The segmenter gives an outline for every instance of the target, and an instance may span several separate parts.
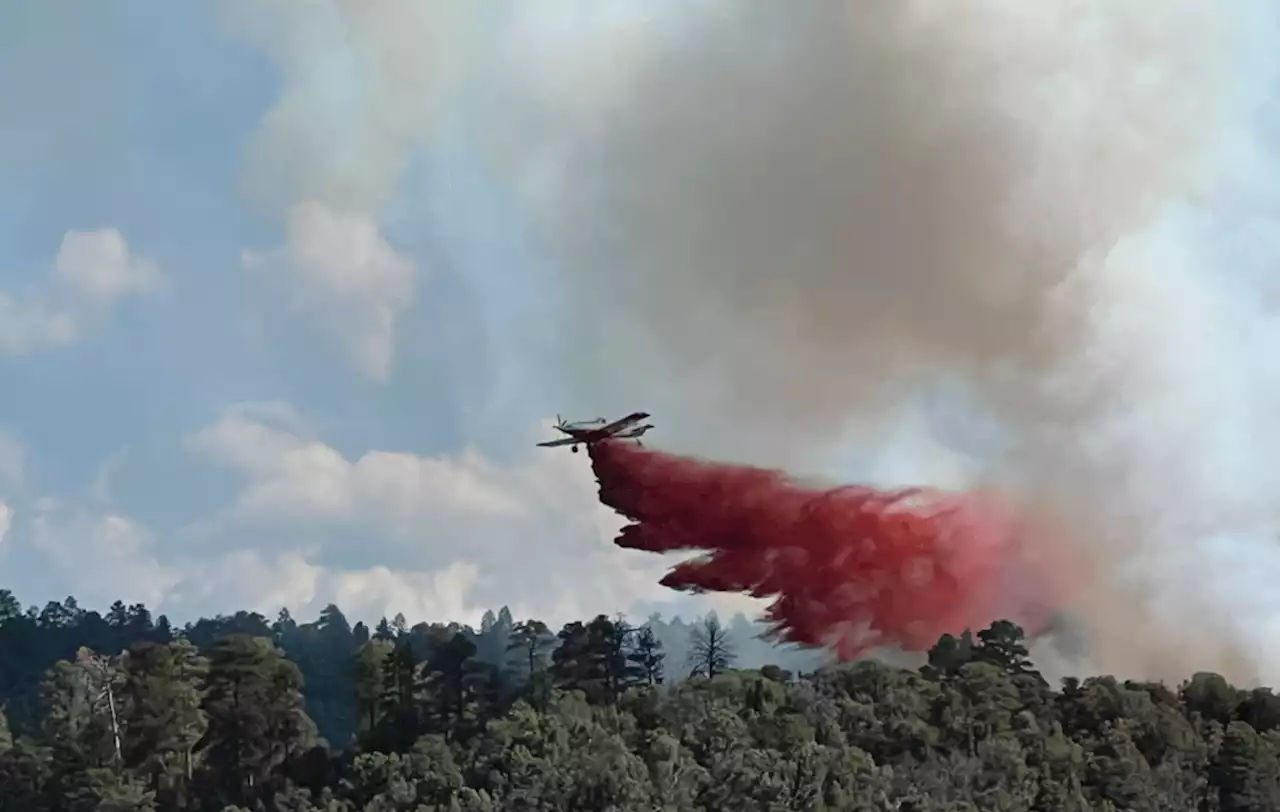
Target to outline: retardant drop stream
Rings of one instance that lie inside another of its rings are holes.
[[[1031,528],[996,494],[963,494],[924,489],[884,491],[858,485],[822,490],[801,487],[781,471],[709,462],[646,449],[630,443],[602,442],[589,448],[602,502],[631,521],[614,541],[621,547],[656,552],[701,550],[703,555],[675,566],[660,583],[677,590],[735,592],[772,599],[765,616],[782,642],[831,646],[841,659],[853,659],[871,648],[895,645],[907,650],[927,650],[942,634],[984,628],[997,619],[1013,619],[1033,634],[1048,624],[1058,601],[1043,562],[1032,565],[1023,547]]]

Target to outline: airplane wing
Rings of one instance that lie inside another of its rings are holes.
[[[610,436],[644,418],[643,416],[634,414],[614,421],[593,431],[603,437]]]
[[[555,447],[568,445],[587,444],[619,436],[626,437],[638,436],[652,426],[636,429],[634,425],[649,416],[647,412],[635,412],[598,428],[587,428],[586,424],[598,422],[603,423],[603,419],[576,424],[566,423],[561,420],[554,428],[571,436],[536,444],[540,447]]]
[[[585,432],[590,432],[600,430],[592,427],[601,426],[607,421],[603,417],[590,420],[571,422],[564,421],[558,417],[558,423],[553,427],[563,433],[572,435],[576,433]]]

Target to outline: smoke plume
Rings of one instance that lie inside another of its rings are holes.
[[[1191,0],[1155,9],[1148,2],[920,3],[710,4],[670,26],[649,21],[622,78],[545,95],[527,127],[486,130],[516,136],[493,144],[497,165],[517,178],[574,293],[579,345],[599,349],[603,363],[584,368],[581,389],[625,392],[630,403],[663,408],[653,391],[670,392],[672,447],[791,467],[829,467],[834,454],[866,446],[940,388],[963,391],[966,405],[949,407],[959,431],[990,419],[1000,430],[980,453],[977,484],[1002,487],[1024,510],[1065,524],[1053,540],[1100,575],[1089,597],[1070,609],[1089,620],[1099,665],[1159,676],[1178,676],[1195,661],[1249,678],[1279,664],[1269,650],[1241,671],[1242,653],[1266,638],[1224,614],[1261,618],[1271,609],[1257,588],[1241,588],[1238,557],[1275,567],[1275,516],[1251,442],[1277,445],[1256,407],[1271,395],[1240,325],[1256,325],[1225,274],[1206,267],[1192,242],[1166,225],[1210,186],[1213,147],[1230,117],[1233,21],[1217,4]],[[588,78],[603,67],[576,62]]]
[[[909,414],[945,414],[950,431],[933,445],[974,456],[970,484],[1000,487],[1024,514],[1051,517],[1053,543],[1099,574],[1076,611],[1090,619],[1100,666],[1167,677],[1191,663],[1280,676],[1280,652],[1267,647],[1264,623],[1280,614],[1248,573],[1278,573],[1276,495],[1266,467],[1280,444],[1270,424],[1277,389],[1253,348],[1275,337],[1271,322],[1202,249],[1203,205],[1214,202],[1218,144],[1252,100],[1235,77],[1254,3],[1124,0],[806,2],[595,0],[589,3],[432,5],[320,4],[281,30],[314,34],[319,19],[340,18],[352,30],[339,53],[359,63],[365,88],[355,115],[333,128],[335,102],[295,80],[256,154],[338,138],[341,158],[311,162],[305,149],[278,156],[282,181],[308,193],[383,200],[410,143],[430,143],[447,126],[483,157],[492,176],[522,202],[542,258],[554,264],[565,290],[565,309],[546,320],[567,348],[547,366],[549,374],[569,365],[576,395],[591,404],[664,413],[665,442],[720,457],[821,470],[877,450]],[[334,64],[335,40],[298,35],[270,40],[295,78]]]
[[[1007,420],[1043,419],[1045,406],[1023,390],[1095,341],[1087,315],[1119,286],[1107,258],[1118,241],[1149,226],[1162,207],[1194,182],[1198,158],[1219,122],[1226,26],[1214,5],[1187,0],[1154,15],[1147,3],[1052,2],[1031,12],[1006,3],[705,3],[674,28],[655,31],[642,58],[631,60],[625,81],[546,90],[527,127],[486,129],[516,139],[497,142],[498,153],[518,168],[550,247],[574,286],[582,346],[602,347],[607,363],[584,370],[586,390],[607,383],[643,399],[656,375],[674,383],[691,434],[732,425],[732,440],[706,450],[737,455],[745,433],[761,458],[800,460],[849,431],[875,429],[912,397],[940,379],[963,379],[981,386],[983,405]],[[602,66],[577,64],[582,75],[594,76]],[[586,103],[592,90],[611,97]]]

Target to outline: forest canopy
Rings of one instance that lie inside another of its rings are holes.
[[[1214,673],[1195,673],[1176,686],[1097,676],[1050,685],[1031,661],[1022,629],[1009,622],[941,639],[918,670],[872,661],[823,666],[820,654],[771,648],[746,619],[631,623],[600,615],[552,629],[538,619],[514,619],[507,610],[487,614],[479,629],[448,622],[409,624],[401,617],[351,625],[335,605],[311,622],[298,624],[285,609],[273,622],[253,612],[203,619],[178,628],[139,605],[114,604],[105,614],[81,609],[73,598],[24,611],[11,593],[0,589],[0,810],[190,810],[291,812],[549,810],[1280,810],[1280,698],[1267,688],[1238,689]]]

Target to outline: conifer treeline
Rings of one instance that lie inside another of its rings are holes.
[[[1240,691],[1215,674],[1197,674],[1177,688],[1098,677],[1049,686],[1030,661],[1020,629],[1002,621],[974,637],[943,638],[919,671],[866,662],[795,673],[775,664],[749,670],[737,657],[756,642],[711,616],[685,629],[677,664],[663,639],[674,624],[631,625],[603,616],[552,630],[537,620],[514,621],[507,612],[489,615],[478,631],[454,624],[408,624],[401,618],[353,628],[334,606],[313,623],[297,624],[285,611],[273,624],[250,612],[200,621],[178,630],[140,606],[113,605],[104,618],[66,601],[23,613],[11,594],[0,591],[0,690],[9,712],[0,718],[0,812],[168,810],[335,812],[546,810],[1280,810],[1280,699],[1267,689]]]

